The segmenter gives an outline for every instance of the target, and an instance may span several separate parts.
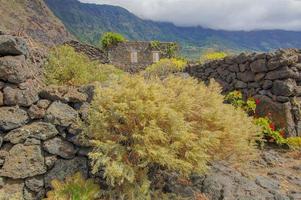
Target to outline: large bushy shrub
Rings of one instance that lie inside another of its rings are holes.
[[[207,87],[191,77],[186,79],[174,76],[170,76],[163,80],[157,79],[145,79],[141,76],[126,76],[117,81],[113,81],[110,85],[97,90],[89,115],[89,123],[86,132],[93,141],[94,148],[90,156],[93,166],[93,173],[98,172],[103,166],[105,171],[104,175],[109,185],[115,186],[120,197],[131,200],[135,199],[150,199],[150,183],[147,174],[151,166],[160,166],[167,170],[175,171],[185,176],[193,172],[202,173],[206,171],[208,162],[217,159],[239,160],[255,154],[254,141],[258,134],[257,128],[249,117],[243,111],[235,109],[232,105],[223,104],[224,98],[220,93],[220,87],[214,82]]]
[[[116,76],[120,76],[123,72],[111,65],[100,64],[100,63],[96,61],[92,61],[85,55],[77,52],[71,47],[67,45],[63,45],[55,48],[50,52],[47,63],[45,67],[46,75],[46,80],[48,84],[65,85],[79,85],[91,83],[97,81],[103,82],[111,78]]]
[[[126,40],[122,35],[117,33],[111,32],[107,32],[105,33],[104,33],[100,41],[100,45],[101,43],[102,48],[106,49],[112,46],[116,45],[121,42],[125,42]]]
[[[187,61],[186,61],[182,59],[172,58],[170,59],[162,59],[158,62],[151,65],[145,69],[145,75],[148,77],[164,77],[172,73],[179,72],[183,71],[187,65]]]
[[[70,177],[67,177],[65,181],[54,180],[53,179],[51,183],[53,190],[48,192],[47,194],[47,198],[43,200],[100,200],[100,189],[98,185],[94,183],[92,179],[85,180],[82,175],[81,173],[77,173]]]

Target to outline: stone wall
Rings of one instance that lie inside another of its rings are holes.
[[[225,93],[235,90],[239,90],[242,91],[245,97],[254,97],[260,100],[257,110],[257,115],[264,116],[270,114],[272,118],[279,127],[285,127],[288,136],[301,136],[301,122],[300,113],[301,91],[301,50],[291,49],[281,50],[271,53],[260,53],[247,54],[243,53],[237,56],[227,57],[222,60],[209,62],[203,65],[197,64],[190,65],[187,69],[187,72],[191,75],[199,79],[208,83],[210,79],[214,79],[220,83]]]
[[[85,119],[88,103],[91,99],[91,87],[88,86],[80,88],[54,87],[43,88],[39,87],[35,77],[31,74],[35,65],[31,63],[27,56],[29,52],[26,44],[23,39],[5,35],[0,35],[0,149],[0,200],[7,200],[13,199],[24,200],[41,200],[45,195],[46,191],[50,189],[50,181],[54,179],[62,179],[80,170],[87,177],[89,174],[87,156],[88,145],[86,141],[78,136],[80,130],[76,125],[79,120]]]
[[[166,42],[162,43],[156,43],[158,44],[154,47],[151,42],[123,42],[109,48],[108,51],[108,57],[109,63],[113,64],[113,65],[122,69],[129,72],[137,72],[144,69],[148,66],[154,63],[153,57],[153,53],[157,52],[158,54],[159,52],[159,59],[166,58],[170,56],[168,51],[170,46],[176,44],[174,43],[170,43]],[[131,59],[131,52],[137,52],[137,62],[133,63]],[[178,50],[177,48],[176,47],[175,52],[176,54]]]
[[[84,53],[86,55],[92,60],[97,60],[104,64],[109,62],[107,57],[107,53],[99,48],[96,47],[91,45],[85,44],[83,44],[77,41],[72,40],[65,43],[66,44],[72,47],[76,50],[76,52]]]

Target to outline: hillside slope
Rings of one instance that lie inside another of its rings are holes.
[[[301,47],[301,32],[276,30],[266,31],[227,31],[207,29],[200,27],[178,27],[170,23],[155,22],[148,20],[144,20],[136,16],[125,9],[120,7],[107,5],[85,4],[75,0],[45,0],[50,9],[60,18],[68,29],[80,40],[88,43],[97,44],[101,34],[108,31],[113,31],[118,32],[124,35],[129,39],[138,40],[153,40],[176,41],[182,44],[185,48],[186,54],[199,53],[200,50],[209,48],[222,49],[228,49],[236,51],[244,50],[257,51],[266,51],[279,48],[286,48]]]
[[[0,30],[17,34],[23,35],[27,35],[39,44],[49,46],[53,44],[61,43],[66,40],[73,37],[71,35],[64,26],[61,22],[51,11],[44,2],[43,0],[0,0]]]

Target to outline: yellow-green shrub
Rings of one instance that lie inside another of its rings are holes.
[[[48,192],[47,194],[47,198],[43,200],[97,200],[95,199],[100,200],[100,189],[98,185],[94,183],[92,179],[85,180],[82,175],[81,173],[77,173],[72,176],[66,178],[65,182],[62,182],[58,180],[52,180],[51,184],[53,188],[53,190]]]
[[[205,52],[201,55],[200,60],[201,61],[199,62],[204,63],[215,60],[219,60],[225,58],[227,55],[227,53],[223,52]]]
[[[223,104],[223,97],[220,93],[220,87],[214,82],[208,87],[191,78],[184,79],[180,77],[170,76],[163,80],[157,78],[145,80],[142,76],[136,75],[134,76],[125,76],[118,81],[114,81],[108,86],[97,90],[89,115],[89,124],[85,131],[93,141],[94,149],[90,156],[93,166],[93,172],[96,173],[101,167],[105,167],[105,176],[109,185],[116,186],[118,193],[125,199],[150,199],[149,186],[151,182],[147,179],[148,167],[155,164],[169,170],[175,171],[185,176],[192,172],[203,173],[207,168],[207,163],[214,159],[226,159],[231,160],[244,159],[256,152],[254,142],[257,134],[257,129],[250,118],[243,111],[237,110],[232,106]]]
[[[121,34],[113,32],[108,32],[104,33],[100,41],[100,43],[102,47],[102,48],[106,49],[110,47],[111,46],[117,45],[117,44],[121,42],[125,42],[126,40]]]
[[[301,137],[291,137],[286,139],[286,144],[292,149],[301,150]]]
[[[145,69],[145,75],[148,77],[155,77],[153,76],[163,77],[176,72],[180,72],[184,70],[187,64],[188,63],[184,60],[182,59],[172,58],[170,59],[162,59],[158,62],[151,65]]]
[[[48,61],[45,67],[46,82],[49,84],[64,85],[79,85],[91,83],[97,81],[103,82],[107,80],[113,76],[120,76],[122,73],[122,71],[114,67],[114,66],[101,64],[96,61],[92,61],[85,55],[77,52],[71,47],[67,45],[63,45],[53,49],[49,54]]]

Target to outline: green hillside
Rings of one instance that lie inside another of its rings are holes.
[[[285,31],[280,30],[262,31],[252,31],[248,32],[240,31],[224,31],[207,29],[200,27],[178,27],[171,23],[156,22],[148,20],[144,20],[136,16],[125,9],[117,6],[89,4],[81,3],[76,0],[44,0],[57,17],[61,19],[70,32],[74,34],[81,41],[93,44],[97,44],[101,35],[105,32],[112,31],[120,33],[131,40],[151,40],[176,41],[180,43],[183,48],[182,51],[184,54],[194,58],[198,57],[201,51],[205,49],[212,48],[220,50],[241,51],[241,50],[260,51],[267,51],[279,48],[286,48],[301,47],[301,32]]]

